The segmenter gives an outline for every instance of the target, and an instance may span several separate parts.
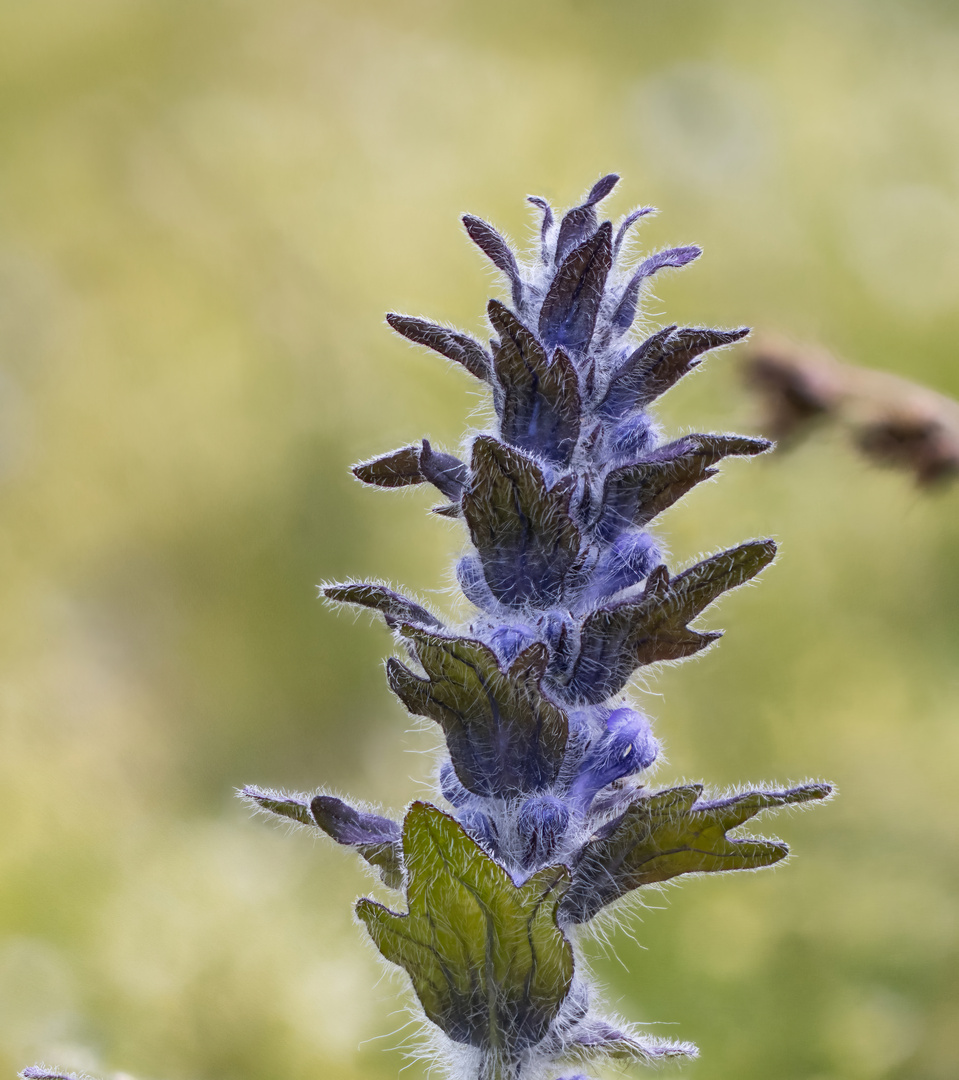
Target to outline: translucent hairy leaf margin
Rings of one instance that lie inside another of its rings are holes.
[[[577,924],[594,917],[603,907],[636,889],[686,874],[756,869],[777,863],[788,854],[788,846],[779,840],[727,837],[727,831],[741,825],[763,810],[824,799],[832,792],[831,786],[817,783],[780,791],[751,790],[714,801],[700,802],[702,785],[689,785],[640,796],[621,815],[603,827],[584,848],[562,906],[562,916]]]
[[[406,815],[403,832],[403,851],[407,874],[407,914],[397,913],[369,899],[360,899],[355,909],[384,958],[406,970],[427,1016],[453,1040],[512,1056],[542,1040],[570,990],[573,973],[573,949],[557,924],[557,908],[570,879],[565,866],[546,867],[518,887],[504,870],[479,847],[453,819],[427,803],[414,803]]]

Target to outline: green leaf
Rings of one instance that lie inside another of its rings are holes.
[[[781,791],[752,790],[718,800],[699,803],[703,785],[689,785],[638,797],[620,816],[601,828],[584,848],[561,908],[562,915],[572,923],[582,923],[594,917],[603,907],[636,889],[684,874],[761,868],[779,861],[788,854],[788,846],[780,841],[750,838],[730,839],[725,833],[742,824],[764,809],[825,799],[833,790],[826,784],[814,784]]]
[[[597,703],[622,689],[637,667],[667,660],[678,660],[700,651],[722,635],[722,631],[696,631],[687,625],[723,593],[744,584],[769,564],[775,556],[776,544],[770,540],[750,542],[717,554],[693,566],[671,579],[665,567],[657,567],[650,576],[640,601],[601,608],[587,616],[582,625],[580,652],[565,685],[556,689],[572,701]]]
[[[359,900],[356,910],[384,958],[406,970],[427,1016],[453,1040],[512,1056],[542,1040],[570,990],[573,972],[573,949],[557,925],[557,907],[570,878],[566,867],[556,866],[541,870],[520,886],[476,844],[454,820],[428,804],[414,803],[407,814],[403,831],[403,851],[407,874],[408,915],[396,913],[369,899]]]
[[[470,485],[462,499],[463,511],[474,543],[482,561],[484,574],[493,593],[501,602],[513,606],[550,607],[562,600],[568,576],[580,567],[580,535],[568,511],[574,478],[566,477],[549,490],[541,468],[528,456],[485,435],[474,441]]]
[[[492,649],[473,639],[444,636],[406,625],[399,632],[411,642],[428,678],[419,677],[394,658],[387,663],[389,685],[412,713],[434,720],[443,728],[454,769],[465,788],[483,796],[505,796],[542,789],[556,780],[568,742],[568,723],[564,712],[546,698],[539,687],[548,663],[548,647],[537,642],[520,652],[507,672],[502,669]]]

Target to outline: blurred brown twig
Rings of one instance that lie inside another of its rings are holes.
[[[762,402],[762,431],[787,446],[809,433],[819,423],[830,420],[846,430],[859,450],[875,463],[910,470],[919,486],[939,485],[959,475],[959,402],[897,376],[840,362],[823,349],[799,345],[771,335],[758,339],[743,362],[747,384]]]

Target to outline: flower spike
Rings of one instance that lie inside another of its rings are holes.
[[[257,807],[351,847],[406,898],[400,911],[363,898],[355,910],[381,954],[401,970],[463,1080],[533,1080],[548,1075],[585,1080],[577,1065],[612,1058],[644,1064],[697,1053],[694,1046],[646,1039],[601,1014],[574,929],[611,914],[621,899],[684,875],[758,869],[781,861],[789,851],[783,842],[732,832],[763,811],[825,800],[832,788],[821,783],[708,798],[699,783],[651,791],[647,780],[661,750],[650,719],[624,696],[637,668],[692,657],[718,640],[722,633],[696,621],[721,595],[755,578],[776,556],[772,539],[749,540],[673,574],[650,525],[731,457],[751,458],[773,448],[769,441],[725,433],[696,433],[665,441],[648,407],[711,352],[741,340],[749,330],[664,326],[640,341],[630,337],[648,279],[666,268],[681,268],[701,256],[695,245],[659,250],[630,267],[620,266],[626,233],[653,208],[635,210],[614,230],[597,209],[620,179],[609,173],[557,221],[546,200],[529,197],[543,215],[537,252],[521,263],[496,228],[469,214],[462,219],[468,234],[506,279],[510,300],[491,299],[486,310],[493,335],[489,348],[465,334],[419,318],[390,313],[386,320],[399,334],[456,362],[489,387],[495,417],[489,429],[471,434],[462,460],[423,439],[353,467],[358,480],[386,490],[430,483],[447,500],[433,512],[459,520],[467,550],[457,561],[456,578],[473,611],[463,624],[445,622],[418,602],[378,582],[352,581],[324,586],[326,599],[380,614],[403,655],[386,662],[388,685],[410,713],[434,722],[443,738],[434,801],[412,803],[402,825],[327,794],[292,795],[247,788],[244,793]]]

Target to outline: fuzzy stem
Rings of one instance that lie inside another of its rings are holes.
[[[521,1080],[522,1069],[520,1062],[513,1058],[509,1058],[500,1053],[493,1051],[485,1054],[480,1062],[477,1074],[477,1080]]]

